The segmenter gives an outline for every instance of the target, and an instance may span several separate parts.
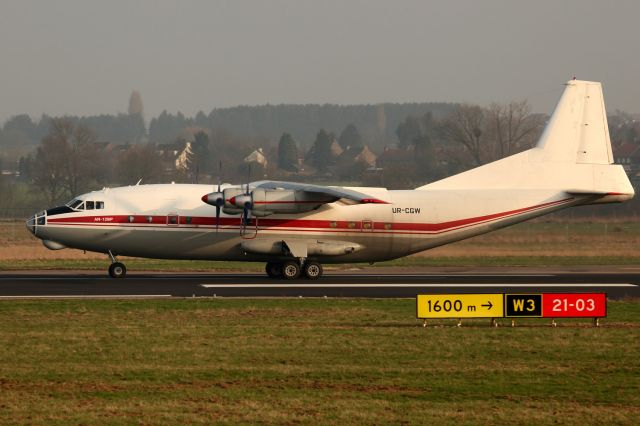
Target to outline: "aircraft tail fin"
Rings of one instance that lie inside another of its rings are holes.
[[[613,158],[601,83],[585,81],[571,80],[566,84],[566,88],[543,134],[535,147],[540,151],[541,161],[586,164],[613,164]]]

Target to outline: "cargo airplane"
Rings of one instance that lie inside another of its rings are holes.
[[[162,184],[107,188],[78,196],[65,205],[41,211],[27,221],[27,228],[50,249],[72,248],[108,254],[110,261],[109,274],[116,279],[126,277],[126,266],[117,260],[117,255],[167,259],[227,260],[265,262],[268,276],[294,280],[301,275],[313,280],[323,274],[322,263],[375,262],[398,258],[495,230],[569,207],[589,204],[622,202],[634,197],[634,190],[622,166],[614,165],[601,84],[597,82],[571,80],[567,84],[554,112],[536,146],[528,150],[412,190],[388,190],[383,188],[326,186],[274,181],[260,181],[242,185],[222,185]]]

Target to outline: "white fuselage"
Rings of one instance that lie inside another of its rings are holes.
[[[221,215],[216,229],[215,208],[202,202],[200,197],[212,189],[206,185],[171,184],[167,185],[146,185],[106,189],[86,194],[77,199],[104,203],[102,209],[84,210],[47,216],[45,225],[36,225],[34,230],[37,237],[71,248],[121,255],[154,258],[266,261],[281,258],[276,254],[251,253],[243,249],[242,243],[251,240],[299,240],[310,244],[317,243],[356,244],[360,249],[348,254],[310,255],[328,263],[378,261],[396,258],[487,232],[582,202],[586,198],[571,196],[556,190],[511,191],[507,190],[432,190],[410,190],[390,191],[380,188],[353,188],[384,200],[388,204],[369,204],[349,205],[338,202],[323,205],[315,211],[293,215],[273,215],[261,218],[252,217],[248,225],[243,226],[239,215]]]

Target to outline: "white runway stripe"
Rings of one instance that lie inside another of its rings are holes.
[[[199,284],[205,288],[218,288],[222,289],[245,288],[261,289],[262,288],[365,288],[467,288],[512,288],[523,287],[546,288],[581,288],[604,287],[637,287],[636,285],[628,283],[572,283],[568,284],[558,283],[518,283],[512,284],[490,283],[408,283],[362,284],[323,284],[319,283],[305,284],[289,283],[291,284]]]

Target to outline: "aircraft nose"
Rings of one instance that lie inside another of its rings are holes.
[[[36,216],[35,215],[33,216],[27,220],[25,224],[27,229],[33,234],[35,235]]]
[[[46,225],[46,211],[41,211],[43,212],[38,213],[32,217],[27,220],[25,224],[28,230],[33,234],[37,236],[37,230],[38,226]]]

